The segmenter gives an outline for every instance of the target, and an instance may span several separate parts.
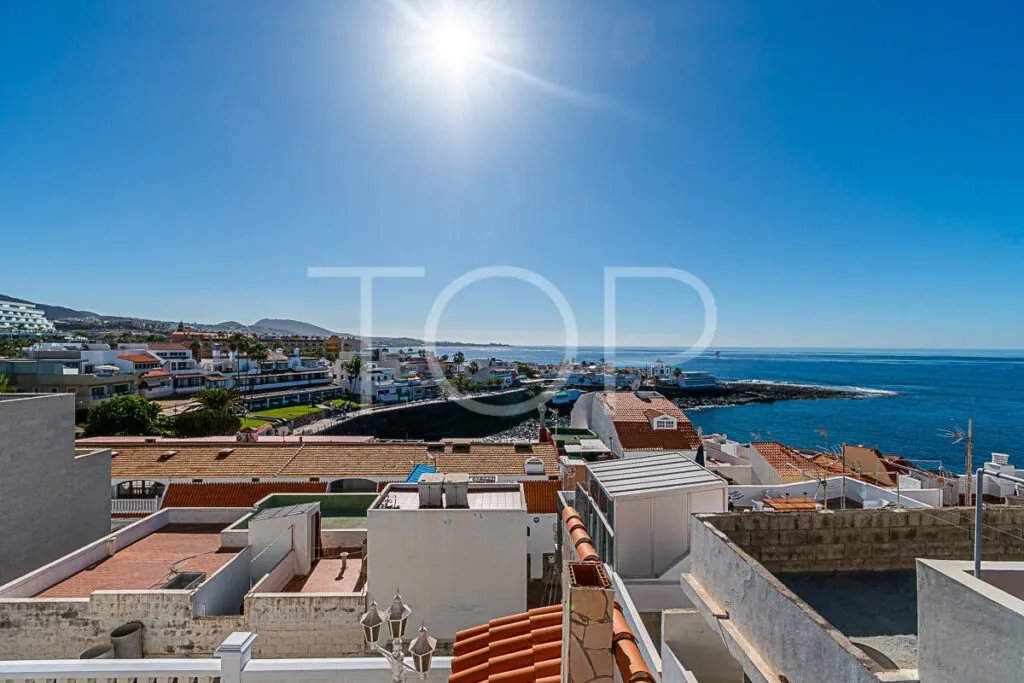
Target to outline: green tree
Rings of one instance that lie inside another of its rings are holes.
[[[13,340],[4,340],[0,342],[0,357],[13,358],[24,357],[25,354],[17,342]]]
[[[447,354],[443,354],[440,358],[439,360],[442,362],[447,362],[449,358],[449,355]]]
[[[198,364],[201,360],[202,356],[202,343],[197,339],[193,339],[190,345],[190,350],[194,359]]]
[[[17,392],[17,387],[10,383],[6,375],[0,374],[0,393],[13,393]]]
[[[160,416],[160,405],[135,395],[129,395],[109,399],[89,410],[85,425],[85,436],[135,436],[158,435],[163,431]]]
[[[480,370],[480,365],[474,361],[469,364],[468,369],[470,376],[475,376]]]
[[[186,438],[212,436],[222,436],[236,434],[241,427],[242,422],[240,418],[225,411],[204,409],[185,412],[175,417],[173,423],[174,432],[177,436]]]
[[[363,360],[361,356],[356,354],[348,361],[343,364],[343,368],[349,377],[350,383],[350,393],[360,393],[355,391],[357,385],[360,381],[361,374],[363,366]]]
[[[176,328],[178,332],[183,332],[184,328],[183,321],[179,321],[179,322]]]
[[[211,410],[223,412],[236,412],[244,410],[244,402],[240,393],[233,389],[218,387],[212,387],[197,391],[193,395],[193,403],[189,410]]]
[[[454,363],[458,366],[465,362],[465,356],[462,351],[458,351],[453,355],[452,359]]]
[[[528,378],[533,378],[538,374],[536,370],[528,365],[522,362],[517,361],[515,364],[517,368],[519,376],[524,376]]]

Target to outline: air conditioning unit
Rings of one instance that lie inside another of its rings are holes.
[[[440,508],[444,506],[442,496],[445,477],[443,474],[433,473],[422,474],[418,482],[419,504],[420,509]]]
[[[452,473],[446,475],[444,479],[444,485],[445,507],[450,508],[468,508],[468,497],[469,475],[465,473]]]

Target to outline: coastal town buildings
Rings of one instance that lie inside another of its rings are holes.
[[[0,394],[0,502],[3,512],[0,519],[0,584],[45,564],[82,545],[107,534],[110,528],[110,449],[101,446],[77,447],[74,440],[75,397],[67,395]]]
[[[137,379],[135,374],[123,371],[115,365],[94,365],[84,359],[79,351],[48,350],[39,352],[33,359],[0,359],[0,373],[22,393],[51,393],[74,394],[76,411],[83,412],[113,397],[134,394],[137,390]]]
[[[0,300],[0,335],[9,336],[21,335],[32,336],[37,336],[42,333],[51,333],[55,331],[54,325],[46,317],[44,312],[33,304]]]

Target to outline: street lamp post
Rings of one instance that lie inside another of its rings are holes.
[[[412,611],[402,600],[400,593],[397,592],[389,610],[385,612],[379,609],[375,601],[371,601],[368,610],[360,618],[365,642],[374,648],[389,661],[392,671],[392,679],[394,683],[402,683],[406,672],[416,673],[420,679],[425,680],[431,665],[432,656],[436,648],[436,639],[428,635],[426,627],[421,625],[416,638],[409,643],[408,652],[412,659],[412,665],[406,663],[402,639],[406,630],[408,619]],[[385,622],[391,642],[391,651],[378,644]]]

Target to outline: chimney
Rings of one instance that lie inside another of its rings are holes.
[[[568,562],[568,596],[563,602],[563,630],[561,676],[561,683],[613,683],[615,666],[613,650],[613,625],[615,597],[609,580],[600,562]]]

